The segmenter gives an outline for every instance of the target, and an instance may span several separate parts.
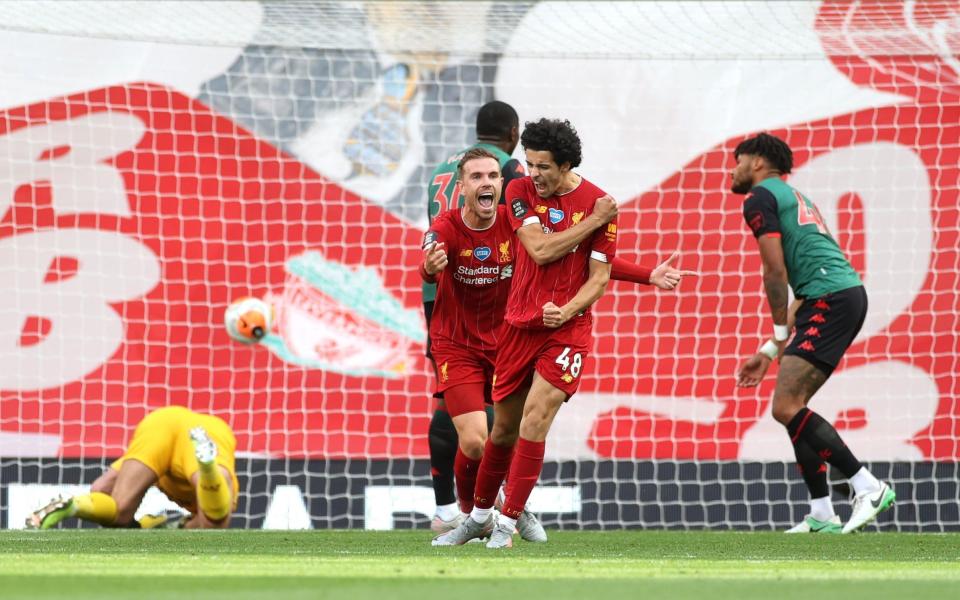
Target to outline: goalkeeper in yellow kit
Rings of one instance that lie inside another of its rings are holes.
[[[92,485],[90,493],[52,501],[29,516],[26,523],[27,529],[48,529],[71,517],[92,521],[108,527],[155,527],[165,519],[150,516],[136,522],[134,515],[148,489],[154,484],[173,501],[192,514],[181,523],[184,528],[224,528],[229,524],[230,514],[236,509],[238,482],[235,472],[235,437],[227,424],[218,417],[193,412],[183,407],[174,406],[159,409],[147,415],[138,425],[124,455],[113,463]]]

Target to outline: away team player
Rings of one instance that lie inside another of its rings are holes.
[[[124,455],[116,461],[92,484],[90,493],[53,501],[30,515],[26,522],[27,529],[49,529],[71,516],[94,522],[107,527],[152,527],[158,524],[155,517],[144,517],[140,522],[134,521],[134,515],[148,489],[154,484],[173,501],[192,514],[182,525],[186,528],[226,528],[237,503],[238,481],[235,472],[235,458],[236,440],[229,426],[218,417],[193,412],[185,408],[175,406],[159,409],[147,415],[138,425]]]
[[[880,481],[858,461],[831,424],[806,406],[813,396],[828,379],[862,327],[867,313],[867,295],[861,280],[826,227],[815,204],[780,178],[792,172],[793,153],[787,144],[775,136],[764,133],[739,143],[734,152],[735,166],[732,172],[732,192],[746,195],[743,205],[743,217],[757,240],[763,267],[763,282],[773,321],[774,338],[743,364],[737,375],[739,387],[758,386],[774,358],[781,357],[772,404],[772,416],[785,427],[812,498],[811,513],[788,533],[846,533],[859,530],[894,503],[896,495],[889,485]],[[842,527],[831,503],[825,461],[847,476],[856,493],[851,518]],[[795,316],[796,335],[790,340],[788,285],[797,297]]]

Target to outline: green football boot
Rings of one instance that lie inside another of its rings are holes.
[[[46,505],[35,511],[27,517],[25,525],[26,529],[38,530],[36,529],[45,530],[54,527],[62,521],[75,515],[77,510],[71,498],[65,498],[59,497],[52,500]]]
[[[842,523],[837,515],[832,516],[829,520],[823,521],[814,518],[808,515],[799,523],[785,532],[789,534],[800,533],[816,533],[839,534],[842,530]]]

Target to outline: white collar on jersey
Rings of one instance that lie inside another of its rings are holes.
[[[466,220],[464,216],[465,207],[461,207],[460,216],[461,214],[461,220],[465,226],[469,229],[473,231],[484,231],[488,230],[493,227],[496,222],[497,215],[496,211],[493,220],[489,226],[482,228],[475,228],[471,226]]]

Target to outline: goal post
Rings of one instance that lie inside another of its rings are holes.
[[[25,513],[53,495],[84,489],[122,452],[140,419],[156,408],[176,404],[222,417],[237,435],[240,503],[234,526],[256,528],[424,528],[433,512],[427,431],[434,404],[417,268],[428,203],[426,178],[436,164],[473,142],[478,107],[495,98],[513,104],[523,122],[545,117],[570,119],[584,141],[581,174],[619,200],[618,256],[652,267],[679,250],[679,267],[699,272],[672,292],[615,281],[595,307],[594,343],[578,393],[561,409],[548,440],[545,470],[530,502],[548,527],[783,529],[806,515],[808,498],[783,428],[769,416],[774,376],[750,391],[736,388],[734,373],[771,330],[756,245],[742,219],[742,197],[729,192],[733,148],[748,135],[767,130],[789,142],[796,162],[788,181],[813,200],[866,286],[871,307],[858,339],[810,406],[835,425],[854,453],[897,491],[898,505],[878,520],[881,531],[960,531],[960,321],[960,13],[955,2],[770,2],[0,2],[0,135],[0,321],[0,528],[22,528]],[[231,341],[222,319],[228,304],[249,295],[273,305],[276,327],[259,345]],[[831,479],[840,518],[850,513],[843,479]],[[166,508],[165,497],[152,491],[142,510]]]

